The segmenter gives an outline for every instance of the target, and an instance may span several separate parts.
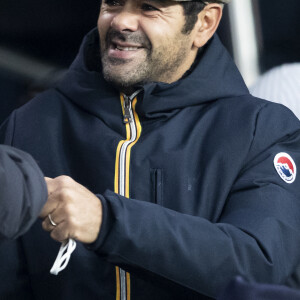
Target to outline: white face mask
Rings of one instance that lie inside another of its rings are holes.
[[[59,250],[59,252],[53,265],[50,271],[50,273],[54,275],[58,275],[58,273],[65,269],[70,259],[72,253],[75,249],[76,247],[76,243],[73,239],[69,239],[68,242],[62,244]]]

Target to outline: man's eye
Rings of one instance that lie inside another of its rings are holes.
[[[142,3],[142,7],[141,7],[143,11],[155,11],[159,10],[159,9],[149,4],[144,3],[143,5]]]

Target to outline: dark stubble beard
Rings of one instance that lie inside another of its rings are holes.
[[[132,90],[133,87],[143,85],[146,83],[155,81],[158,82],[168,82],[168,80],[181,65],[185,59],[190,49],[188,48],[187,43],[188,38],[187,35],[181,33],[181,36],[177,36],[177,40],[172,40],[173,44],[166,43],[155,49],[153,49],[150,41],[145,35],[139,32],[120,32],[110,29],[107,33],[105,41],[105,45],[101,45],[101,55],[104,79],[116,86],[119,90],[124,91]],[[122,72],[122,66],[125,62],[121,59],[113,58],[108,58],[108,50],[113,39],[119,40],[125,42],[142,45],[145,52],[146,52],[145,59],[136,66],[136,68],[130,70],[130,72]]]
[[[146,54],[146,60],[148,61],[150,57],[151,49],[151,44],[149,40],[144,36],[139,33],[127,32],[122,33],[117,31],[111,28],[107,33],[105,41],[105,45],[101,45],[101,54],[103,73],[105,80],[113,84],[122,90],[127,89],[135,85],[139,85],[144,83],[144,78],[147,78],[148,71],[145,65],[140,66],[130,71],[130,73],[122,73],[122,66],[127,63],[123,59],[113,58],[108,57],[108,50],[110,46],[113,39],[133,44],[142,45]],[[113,72],[114,68],[116,68],[117,72]]]

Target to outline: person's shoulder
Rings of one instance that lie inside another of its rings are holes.
[[[274,104],[269,101],[256,97],[255,97],[250,94],[246,94],[244,95],[240,95],[231,97],[223,98],[219,101],[217,101],[217,104],[222,107],[222,106],[233,113],[241,114],[243,115],[247,113],[247,115],[255,115],[259,113],[263,108],[271,104]]]
[[[294,115],[290,109],[284,105],[279,103],[274,102],[269,100],[254,96],[250,94],[246,94],[248,95],[243,95],[235,97],[227,98],[223,99],[228,102],[226,104],[227,106],[229,102],[232,107],[240,108],[238,107],[246,107],[247,109],[252,108],[252,110],[255,110],[259,112],[260,110],[264,109],[268,110],[281,111],[286,111],[287,114]]]
[[[252,101],[256,101],[261,107],[263,109],[269,112],[270,113],[277,113],[283,114],[287,116],[289,118],[296,119],[299,123],[299,121],[292,110],[284,104],[278,103],[268,100],[253,96],[251,96],[252,100]],[[272,114],[269,116],[271,117],[272,115]]]
[[[68,101],[66,97],[59,92],[54,88],[52,88],[41,93],[36,96],[31,100],[24,105],[17,109],[17,111],[18,115],[22,115],[40,113],[55,111],[59,109],[62,105],[64,102]]]
[[[267,128],[271,129],[269,125],[272,124],[273,128],[276,126],[276,128],[282,127],[282,129],[297,130],[299,129],[300,125],[299,119],[295,115],[289,108],[284,105],[249,95],[245,95],[223,99],[223,101],[219,101],[223,108],[222,112],[226,112],[230,115],[234,115],[236,119],[237,118],[241,120],[241,122],[246,122],[253,125],[255,127],[260,125],[265,126],[267,131]]]
[[[31,100],[22,106],[13,111],[6,121],[2,126],[4,131],[11,130],[18,132],[22,135],[26,130],[31,133],[33,129],[34,130],[43,131],[48,126],[50,127],[59,122],[64,117],[64,113],[67,109],[66,107],[72,106],[71,101],[58,91],[53,88],[39,94]]]

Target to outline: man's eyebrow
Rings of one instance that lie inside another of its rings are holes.
[[[166,6],[171,4],[173,1],[167,0],[145,0],[145,2],[153,3],[154,4],[158,4]]]

